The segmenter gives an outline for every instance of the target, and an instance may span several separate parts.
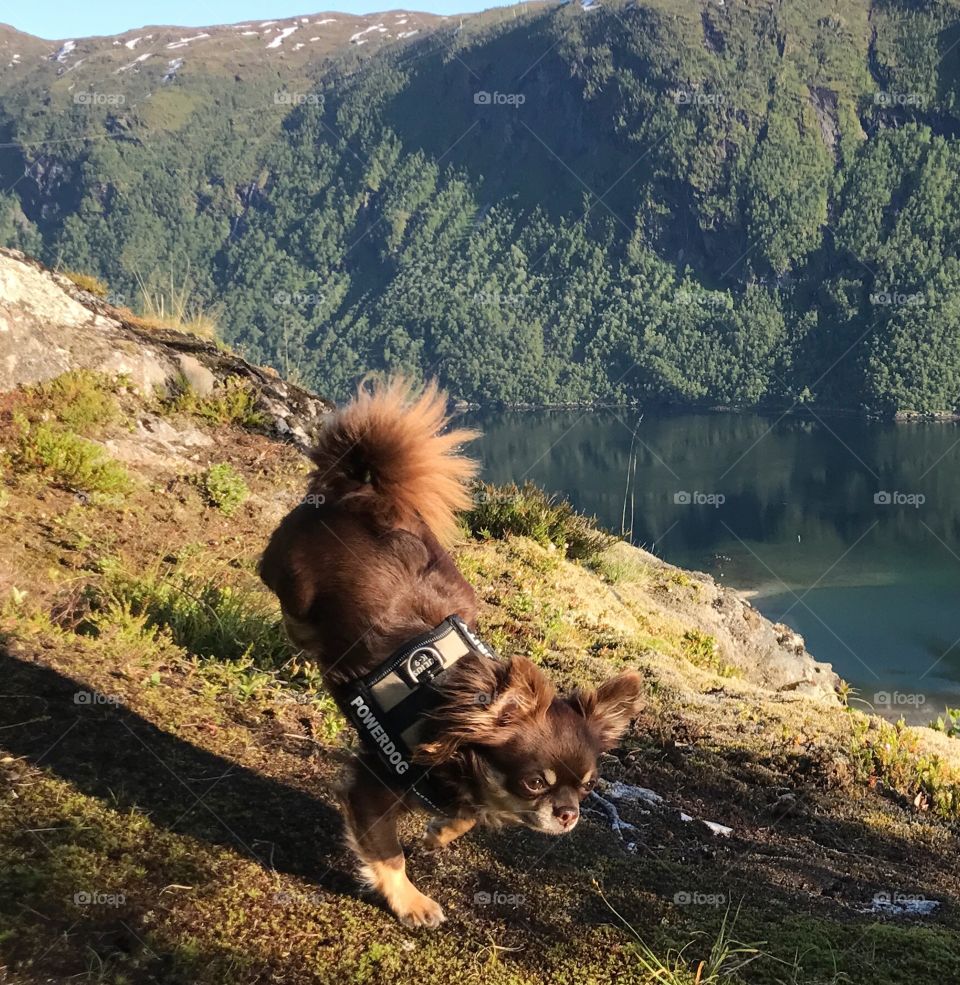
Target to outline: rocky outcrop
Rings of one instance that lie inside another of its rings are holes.
[[[128,376],[133,386],[144,393],[167,392],[185,382],[201,396],[211,395],[231,377],[250,382],[259,407],[276,433],[307,449],[325,417],[334,405],[207,340],[173,330],[146,328],[131,321],[128,314],[18,251],[0,248],[0,392],[50,379],[72,369],[83,368]]]
[[[807,651],[803,638],[789,627],[771,622],[760,614],[743,595],[718,583],[707,574],[679,569],[642,549],[619,543],[612,550],[665,573],[661,588],[650,593],[650,599],[665,615],[697,627],[716,641],[718,661],[735,668],[747,679],[774,692],[794,692],[837,704],[840,679],[829,664],[818,661]]]

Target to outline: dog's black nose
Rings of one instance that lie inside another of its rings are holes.
[[[579,811],[577,807],[573,806],[561,806],[559,807],[554,807],[553,812],[554,815],[564,827],[570,827],[575,823],[579,816]]]

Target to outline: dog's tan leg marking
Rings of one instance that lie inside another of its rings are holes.
[[[406,809],[393,793],[381,786],[375,778],[356,775],[345,793],[344,808],[348,844],[359,859],[361,874],[369,886],[381,894],[391,910],[403,924],[409,927],[436,927],[446,919],[438,903],[418,890],[406,875],[405,859],[397,835],[397,818]]]
[[[460,817],[458,818],[432,818],[428,824],[424,837],[424,845],[427,850],[433,851],[445,847],[458,838],[470,831],[476,824],[476,818],[468,817]]]

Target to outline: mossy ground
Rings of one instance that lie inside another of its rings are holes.
[[[0,501],[0,680],[0,979],[6,982],[190,983],[415,982],[419,985],[653,982],[933,982],[960,977],[960,871],[956,821],[911,794],[926,753],[911,740],[894,743],[877,721],[792,694],[772,695],[714,660],[710,641],[695,624],[697,584],[642,558],[601,560],[588,567],[523,536],[463,542],[458,561],[483,600],[483,635],[504,653],[527,652],[564,687],[597,680],[623,665],[641,669],[650,688],[637,728],[603,764],[604,777],[654,788],[673,809],[647,813],[623,805],[621,815],[638,827],[633,850],[594,813],[567,838],[548,840],[522,829],[471,834],[435,858],[418,851],[419,817],[405,825],[413,878],[444,905],[450,920],[435,932],[408,932],[356,887],[336,811],[336,777],[354,739],[317,685],[316,668],[298,661],[284,641],[273,600],[255,578],[254,563],[274,523],[300,497],[306,465],[296,451],[238,427],[204,422],[217,441],[189,464],[199,470],[227,461],[250,490],[229,518],[212,506],[179,464],[137,469],[124,495],[96,500],[6,455]],[[100,410],[94,422],[68,405],[55,408],[54,419],[94,441],[128,426],[142,409],[131,395],[108,391],[118,413]],[[941,903],[924,919],[882,918],[867,911],[876,893],[919,895]],[[751,964],[708,977],[710,948],[727,914],[727,937],[758,949]],[[38,397],[23,393],[4,402],[0,446],[16,449],[15,415]],[[663,592],[689,595],[691,622],[665,619],[650,601]],[[679,810],[733,827],[728,839],[680,819]],[[636,934],[662,964],[651,972]],[[949,766],[938,764],[936,789],[945,789]]]

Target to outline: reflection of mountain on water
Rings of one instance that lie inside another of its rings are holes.
[[[485,478],[497,482],[530,480],[566,496],[611,529],[619,531],[634,455],[636,482],[627,495],[627,514],[633,513],[633,540],[674,564],[709,572],[723,583],[748,593],[764,616],[787,622],[806,638],[809,649],[867,694],[891,686],[922,689],[932,700],[960,702],[960,645],[948,648],[960,635],[960,616],[956,604],[960,576],[960,500],[953,491],[960,485],[960,449],[955,424],[884,424],[855,420],[778,419],[754,414],[646,414],[638,425],[636,411],[616,410],[584,414],[570,411],[466,415],[486,433],[474,446],[483,461]]]
[[[960,507],[953,493],[960,469],[952,446],[957,437],[956,426],[940,424],[888,424],[842,419],[824,423],[791,417],[780,420],[755,414],[646,414],[638,423],[636,411],[618,410],[585,414],[568,411],[467,415],[486,432],[478,444],[487,477],[500,483],[528,478],[565,495],[613,529],[620,528],[631,458],[632,429],[636,428],[636,489],[631,491],[635,543],[655,546],[669,558],[698,552],[704,558],[739,538],[749,543],[782,544],[833,539],[843,548],[855,542],[873,522],[899,543],[930,543],[924,519],[943,536],[960,529]],[[876,494],[924,495],[925,503],[919,507],[875,503]],[[676,503],[675,498],[682,493],[724,497],[721,506]]]

